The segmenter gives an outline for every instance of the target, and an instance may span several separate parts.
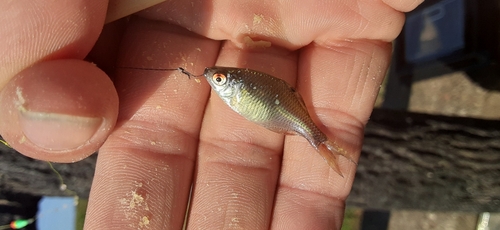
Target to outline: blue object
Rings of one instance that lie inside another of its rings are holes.
[[[76,206],[74,197],[42,197],[38,205],[39,206],[37,216],[36,222],[36,226],[38,230],[74,230],[76,226]]]
[[[464,0],[446,0],[439,1],[432,5],[416,11],[412,12],[407,15],[404,32],[405,38],[405,56],[406,62],[416,64],[425,62],[437,59],[461,50],[465,48],[465,17]]]

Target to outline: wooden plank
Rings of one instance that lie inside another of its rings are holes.
[[[15,196],[67,196],[74,195],[73,190],[79,196],[87,199],[95,170],[96,154],[79,162],[68,164],[51,163],[54,167],[61,175],[67,187],[70,191],[63,191],[59,188],[61,184],[57,175],[50,167],[47,162],[33,159],[24,156],[12,149],[0,144],[0,198],[10,200],[17,200]]]
[[[366,128],[364,144],[353,188],[347,204],[364,208],[387,209],[415,209],[441,211],[500,212],[500,121],[428,115],[376,109],[372,114],[371,119]]]
[[[347,201],[348,205],[372,209],[416,209],[437,211],[500,212],[500,121],[428,115],[376,109],[373,113],[371,119],[366,128],[364,144],[353,189]],[[59,179],[46,162],[29,159],[4,146],[0,146],[0,198],[9,198],[4,195],[29,194],[34,196],[49,195],[62,195],[67,194],[59,190]],[[60,172],[68,187],[84,198],[88,196],[95,167],[95,155],[82,161],[71,164],[55,164],[55,168]]]

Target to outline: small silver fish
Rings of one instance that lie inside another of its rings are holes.
[[[306,138],[309,142],[320,154],[334,171],[343,176],[339,168],[337,161],[337,155],[341,155],[355,163],[349,154],[335,143],[329,140],[327,136],[315,125],[308,112],[304,102],[301,96],[296,90],[283,80],[261,72],[249,69],[224,67],[210,67],[205,69],[204,73],[200,76],[194,75],[186,71],[182,67],[177,69],[189,77],[199,77],[204,76],[212,88],[226,104],[236,112],[247,119],[272,131],[284,134],[298,134]]]

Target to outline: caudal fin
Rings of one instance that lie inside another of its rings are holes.
[[[325,141],[318,146],[318,151],[322,157],[326,160],[330,167],[341,176],[343,177],[343,175],[338,165],[338,160],[337,156],[340,155],[344,157],[345,157],[352,162],[357,165],[357,164],[347,152],[336,144],[330,141]]]

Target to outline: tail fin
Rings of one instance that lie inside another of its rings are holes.
[[[340,155],[345,157],[352,162],[357,165],[357,164],[347,152],[342,148],[335,143],[332,142],[328,140],[319,145],[318,147],[318,151],[322,157],[326,160],[330,167],[341,176],[343,177],[343,175],[338,165],[338,159],[336,155]]]

